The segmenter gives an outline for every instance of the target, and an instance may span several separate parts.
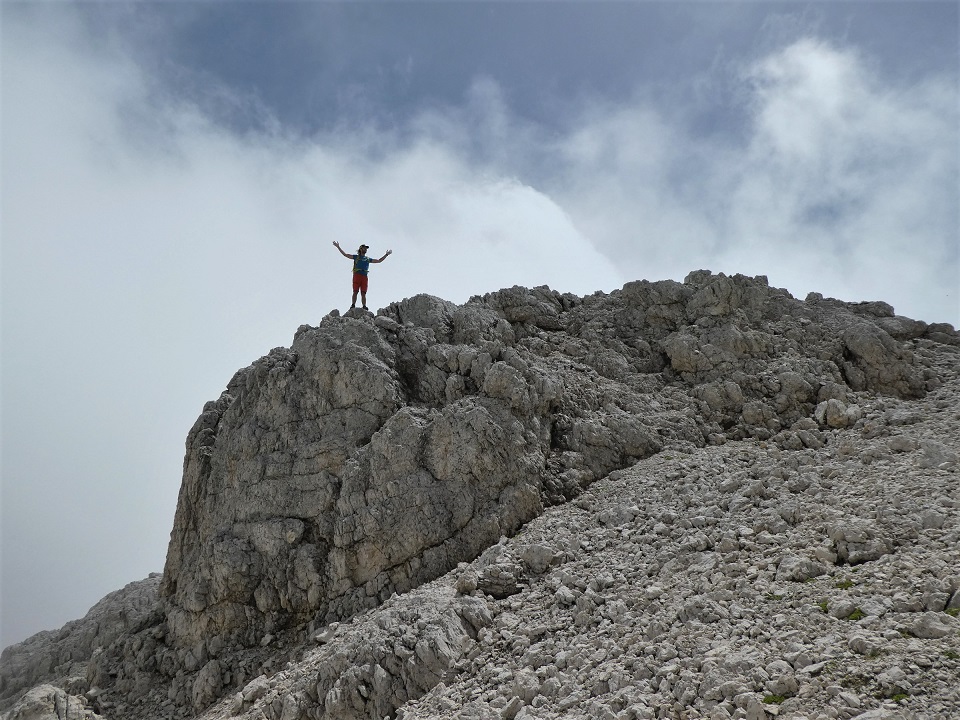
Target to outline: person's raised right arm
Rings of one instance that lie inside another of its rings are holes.
[[[347,258],[352,259],[353,256],[343,251],[338,241],[333,241],[333,244],[343,256]]]

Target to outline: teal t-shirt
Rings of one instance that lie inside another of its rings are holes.
[[[353,270],[354,273],[358,273],[365,276],[367,275],[370,262],[370,258],[365,255],[353,255],[352,257],[354,261]]]

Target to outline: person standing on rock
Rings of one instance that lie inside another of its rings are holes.
[[[393,252],[389,249],[380,259],[367,258],[366,252],[369,246],[361,244],[356,255],[347,254],[341,247],[338,241],[334,241],[333,244],[343,256],[353,260],[353,276],[351,309],[355,308],[358,291],[361,295],[362,308],[367,310],[366,297],[368,282],[368,269],[370,263],[381,263]]]

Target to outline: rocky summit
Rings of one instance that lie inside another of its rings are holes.
[[[298,329],[290,348],[278,348],[232,377],[221,397],[208,403],[187,436],[183,478],[165,569],[104,598],[83,618],[4,650],[0,664],[0,704],[4,719],[405,720],[653,719],[957,720],[960,710],[960,337],[953,327],[900,317],[884,302],[847,303],[811,294],[802,302],[764,279],[694,271],[684,281],[638,282],[583,298],[542,287],[502,289],[459,305],[421,294],[372,313],[353,310]]]

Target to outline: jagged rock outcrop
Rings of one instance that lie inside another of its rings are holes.
[[[290,349],[278,349],[235,377],[219,400],[209,404],[189,435],[183,487],[162,586],[172,638],[184,647],[215,635],[255,642],[276,627],[321,615],[329,620],[344,618],[435,577],[517,529],[549,503],[572,497],[591,481],[680,439],[694,444],[731,438],[781,436],[784,443],[820,444],[816,422],[792,435],[787,429],[825,402],[826,424],[836,424],[850,389],[917,398],[927,386],[909,351],[869,317],[896,318],[891,311],[872,303],[866,315],[797,301],[759,279],[698,272],[682,283],[629,283],[620,293],[581,299],[544,288],[503,290],[459,306],[424,295],[393,304],[375,318],[363,313],[327,317],[319,328],[301,327]],[[679,379],[696,400],[696,421],[683,411],[690,398],[653,401],[655,390]]]
[[[630,388],[617,388],[602,378],[583,393],[583,368],[549,349],[541,355],[516,338],[528,322],[558,329],[561,309],[559,296],[545,291],[505,291],[462,308],[424,295],[391,306],[380,316],[327,317],[319,328],[301,327],[290,350],[279,349],[235,377],[220,400],[209,404],[189,435],[183,488],[160,593],[169,598],[168,619],[173,640],[184,647],[215,635],[254,643],[275,628],[319,615],[328,620],[344,618],[431,579],[479,553],[541,512],[544,503],[572,496],[593,479],[661,449],[664,435],[684,433],[690,442],[702,441],[695,424],[685,415],[652,407],[647,397]]]
[[[90,659],[98,649],[107,647],[122,638],[133,635],[162,621],[162,613],[157,594],[161,574],[156,573],[143,580],[131,583],[121,589],[109,594],[92,607],[82,619],[69,622],[58,631],[43,631],[18,644],[5,649],[0,660],[0,699],[6,703],[19,692],[47,679],[60,678],[63,685],[74,695],[83,695],[89,688],[87,673]]]
[[[493,603],[511,603],[584,551],[582,543],[545,538],[513,549],[508,538],[549,508],[577,498],[596,482],[649,457],[684,457],[744,441],[782,452],[873,462],[850,437],[876,438],[888,428],[915,422],[907,404],[953,380],[960,340],[953,328],[898,317],[885,303],[844,303],[812,294],[802,302],[758,279],[697,271],[682,283],[635,281],[616,292],[581,298],[544,288],[508,288],[458,305],[423,295],[392,304],[375,317],[367,312],[330,313],[317,327],[301,326],[290,348],[279,348],[235,375],[220,398],[207,404],[188,436],[183,482],[162,581],[137,622],[81,643],[62,660],[71,635],[45,636],[4,652],[0,692],[6,703],[41,680],[81,675],[73,687],[107,718],[188,717],[215,703],[211,718],[238,715],[285,720],[308,718],[385,717],[422,696],[487,643]],[[743,548],[741,528],[758,526],[742,514],[771,500],[784,482],[795,493],[826,486],[803,473],[771,474],[762,478],[718,478],[722,502],[683,491],[681,507],[652,516],[643,507],[677,495],[682,475],[657,476],[639,495],[602,509],[597,522],[614,534],[643,525],[653,547],[675,535],[681,552],[709,553]],[[911,536],[889,518],[833,518],[819,530],[829,546],[811,556],[794,540],[770,570],[776,583],[817,583],[839,565],[883,562]],[[561,579],[551,591],[559,607],[573,609],[573,627],[589,628],[595,612],[614,625],[629,617],[633,601],[605,597],[618,578],[582,584]],[[896,436],[890,445],[932,472],[953,472],[958,455],[942,437]],[[502,717],[520,717],[538,696],[553,698],[563,685],[524,675],[512,678],[517,696],[494,708]],[[675,617],[688,626],[730,619],[727,600],[685,595]],[[804,521],[796,503],[766,518],[768,535]],[[876,416],[877,397],[904,401],[903,412]],[[721,524],[718,513],[729,514],[731,526],[719,537],[704,530]],[[917,633],[936,634],[946,625],[918,620]],[[643,571],[652,579],[665,565],[658,560]],[[319,649],[305,649],[303,638],[318,637]],[[452,579],[430,583],[466,562]],[[759,718],[752,700],[739,709]],[[954,588],[944,602],[960,604]],[[695,564],[694,573],[717,572]]]

